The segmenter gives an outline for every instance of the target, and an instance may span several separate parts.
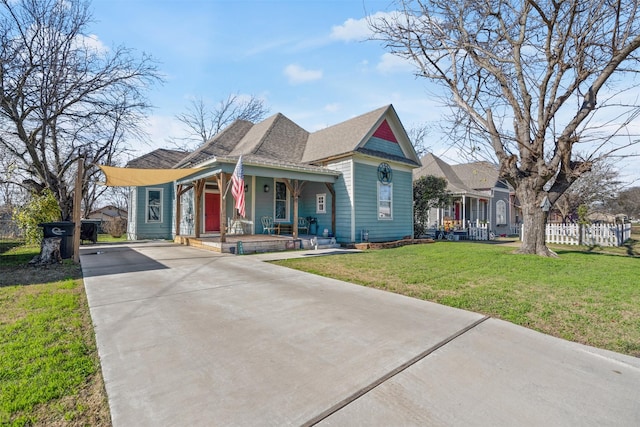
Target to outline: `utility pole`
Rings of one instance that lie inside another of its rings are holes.
[[[77,176],[75,185],[73,207],[74,234],[73,235],[73,259],[76,264],[80,262],[79,250],[81,233],[81,212],[82,190],[82,182],[84,163],[84,157],[81,155],[78,159],[77,172]]]

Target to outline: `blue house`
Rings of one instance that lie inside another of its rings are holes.
[[[160,149],[129,162],[126,168],[110,171],[107,175],[131,174],[131,189],[128,235],[130,239],[162,238],[183,241],[186,237],[219,236],[224,243],[226,237],[235,233],[253,234],[286,234],[295,237],[306,235],[328,235],[341,244],[357,243],[365,240],[375,242],[398,240],[413,235],[412,171],[420,162],[393,106],[388,105],[330,127],[310,133],[280,113],[274,115],[256,124],[243,120],[236,121],[191,153]],[[245,216],[239,216],[228,185],[241,155],[244,174]]]

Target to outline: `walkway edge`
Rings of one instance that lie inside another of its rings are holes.
[[[394,369],[389,372],[370,384],[354,393],[301,425],[304,427],[309,427],[317,424],[348,405],[366,394],[408,368],[462,335],[473,329],[490,318],[490,316],[485,316],[474,322],[443,340]]]

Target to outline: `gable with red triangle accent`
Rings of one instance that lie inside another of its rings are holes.
[[[386,119],[380,124],[380,125],[377,129],[372,136],[378,138],[391,142],[398,143],[398,142]]]

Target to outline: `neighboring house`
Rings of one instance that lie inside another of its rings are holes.
[[[95,210],[86,215],[86,219],[92,219],[104,221],[110,220],[116,218],[122,218],[126,219],[128,215],[127,210],[123,209],[110,205],[108,205]]]
[[[246,213],[243,219],[248,233],[259,234],[268,231],[263,228],[262,218],[269,218],[296,234],[299,218],[312,218],[310,229],[303,234],[322,234],[325,229],[340,243],[360,242],[367,234],[369,241],[389,241],[413,235],[412,170],[419,165],[419,160],[393,106],[389,105],[311,134],[280,113],[274,115],[259,123],[237,120],[193,152],[187,153],[170,150],[157,150],[128,163],[127,168],[136,168],[134,181],[146,184],[131,188],[128,235],[130,239],[155,238],[173,238],[177,236],[224,235],[230,231],[224,226],[237,216],[228,182],[241,154],[244,172]],[[153,184],[145,183],[144,178],[163,171],[150,171],[146,174],[138,169],[162,169],[172,173],[184,171],[187,176]],[[117,173],[127,173],[126,167]]]
[[[451,205],[443,208],[435,208],[430,211],[428,228],[449,228],[464,230],[475,224],[487,224],[489,230],[498,235],[506,235],[514,233],[520,220],[519,212],[514,193],[508,183],[499,179],[497,166],[487,162],[478,162],[450,165],[431,153],[421,159],[422,166],[413,171],[414,179],[430,175],[447,179],[447,188],[453,196],[453,201]]]

